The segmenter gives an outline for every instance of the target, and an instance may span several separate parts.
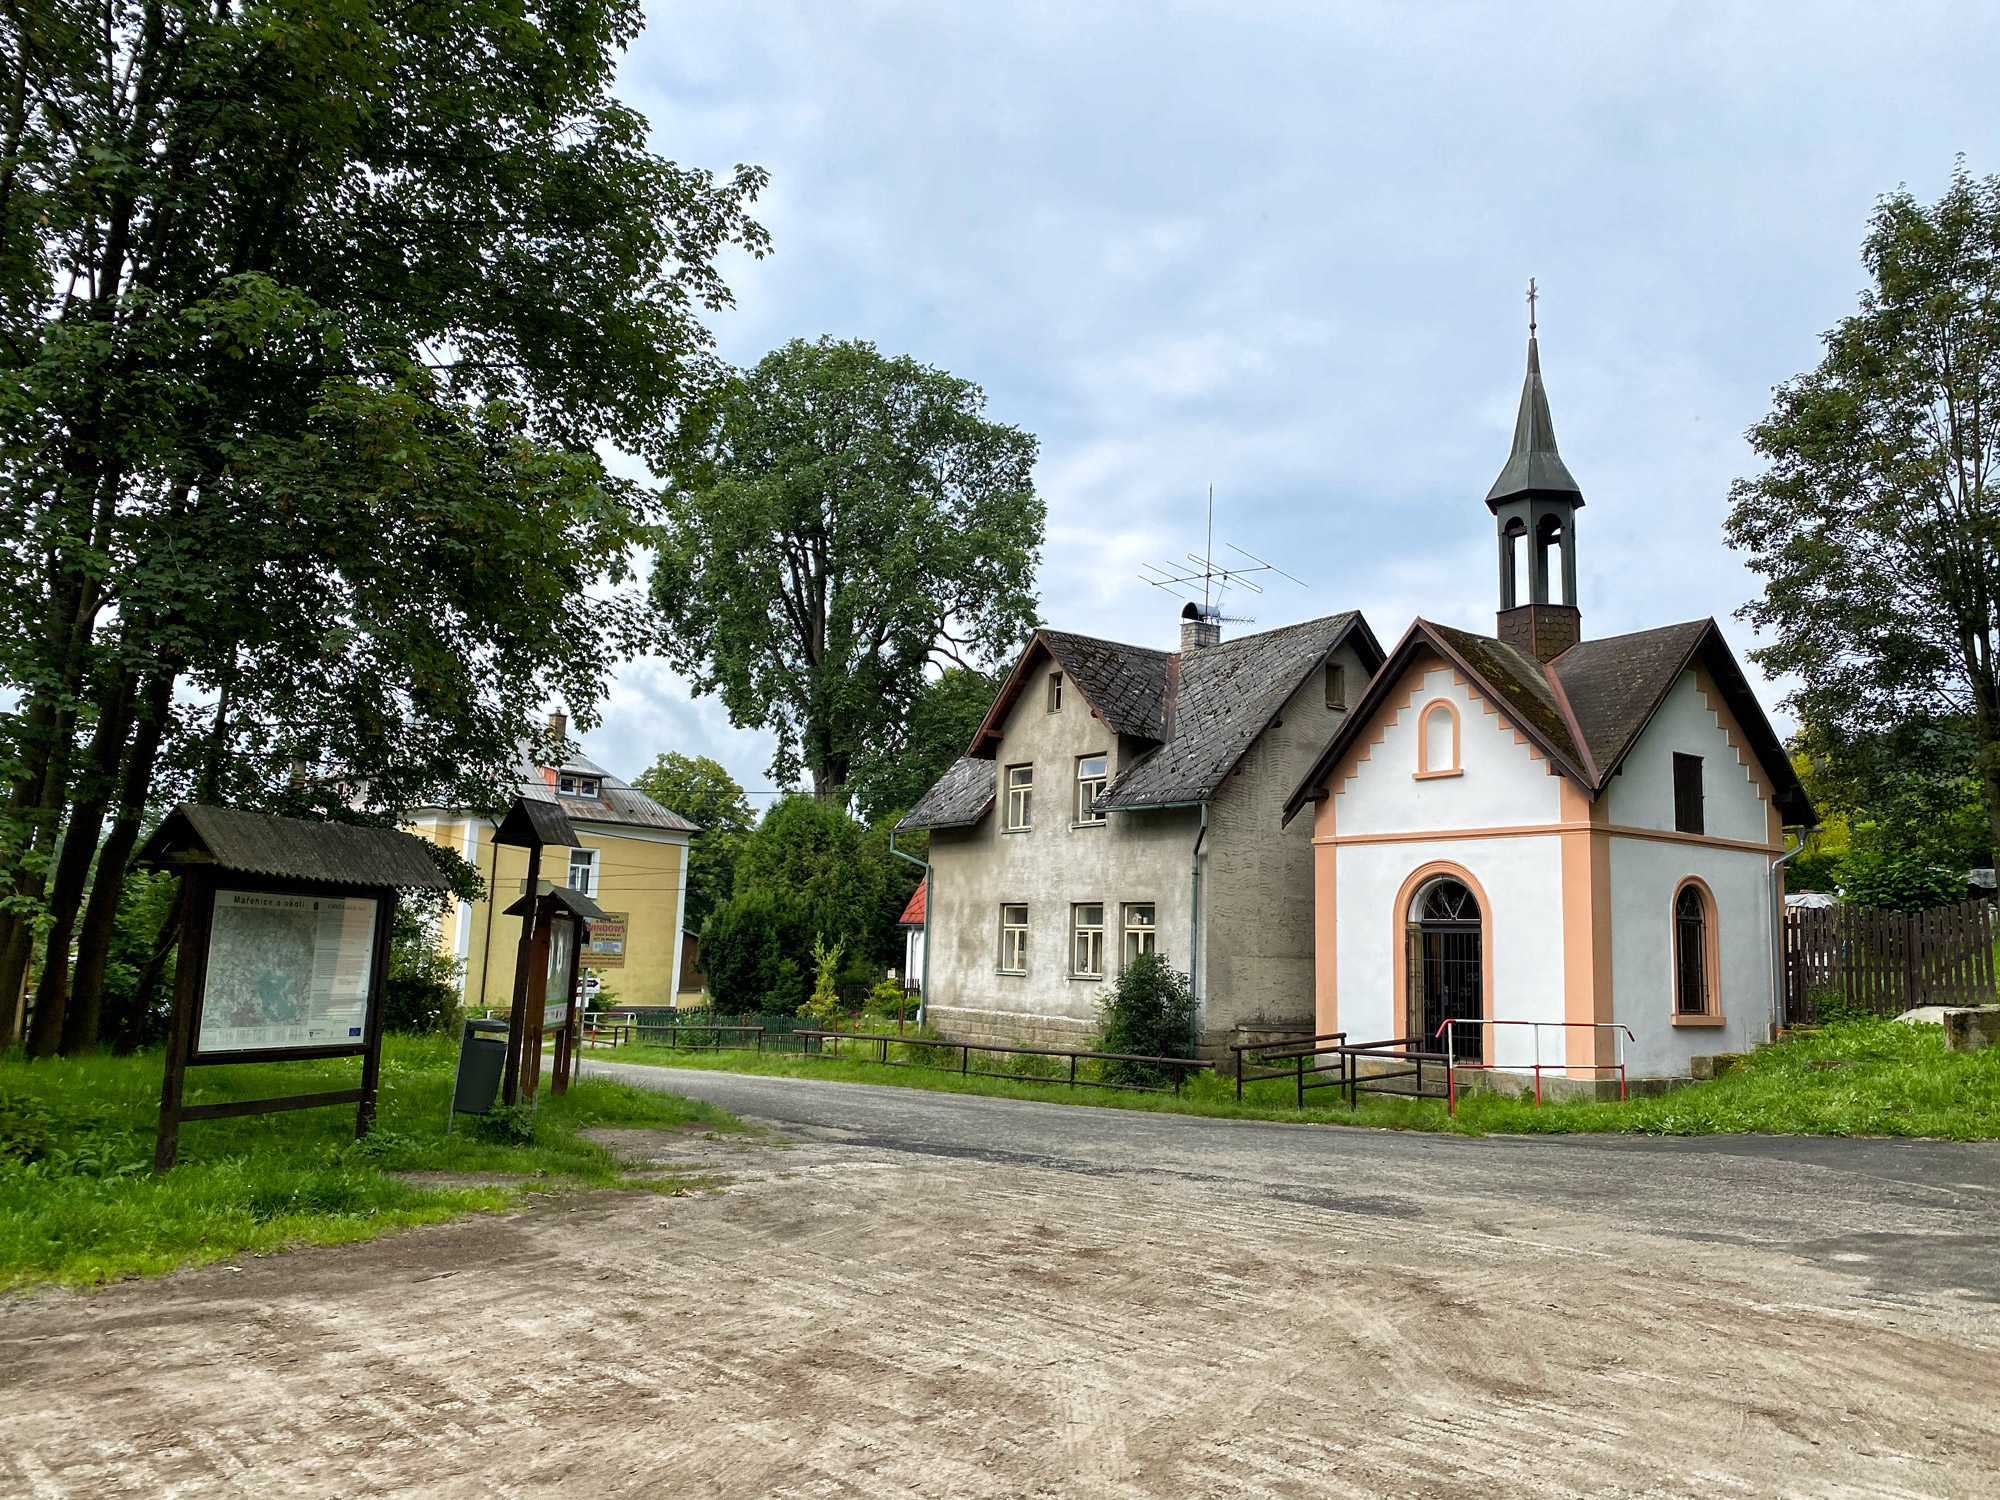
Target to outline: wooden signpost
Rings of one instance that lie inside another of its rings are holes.
[[[503,914],[522,916],[530,934],[526,945],[530,955],[524,1003],[526,1016],[521,1079],[526,1098],[532,1100],[537,1092],[543,1043],[551,1030],[556,1038],[551,1066],[553,1094],[565,1093],[574,1073],[583,1004],[578,992],[582,954],[588,939],[589,924],[604,915],[589,897],[561,886],[532,897],[525,896]]]
[[[183,1122],[355,1103],[357,1138],[372,1129],[379,1076],[383,994],[397,891],[448,888],[419,839],[396,831],[291,819],[184,803],[172,812],[138,854],[136,864],[180,875],[183,891],[178,961],[154,1166],[161,1173],[174,1166]],[[182,1102],[188,1067],[340,1057],[362,1058],[359,1088],[190,1107]]]

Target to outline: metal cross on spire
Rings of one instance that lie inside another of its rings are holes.
[[[1536,304],[1538,295],[1535,277],[1531,277],[1526,296],[1529,312],[1529,328],[1531,339],[1535,336],[1537,326],[1536,321]]]

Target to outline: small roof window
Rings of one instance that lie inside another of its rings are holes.
[[[601,796],[601,781],[599,777],[565,772],[558,774],[558,795],[594,799]]]

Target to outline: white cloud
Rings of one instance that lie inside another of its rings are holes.
[[[1254,601],[1260,626],[1357,605],[1392,640],[1416,612],[1474,627],[1490,622],[1495,571],[1483,493],[1503,461],[1520,381],[1525,279],[1541,278],[1544,363],[1563,451],[1588,496],[1578,532],[1586,631],[1600,635],[1713,613],[1741,649],[1749,636],[1728,618],[1757,585],[1719,537],[1728,482],[1755,465],[1741,434],[1765,412],[1771,386],[1814,363],[1819,333],[1850,310],[1863,279],[1856,251],[1875,197],[1901,183],[1934,196],[1962,150],[1974,172],[2000,171],[2000,12],[1945,5],[1687,5],[947,4],[657,3],[620,80],[670,156],[719,169],[751,160],[771,169],[769,261],[729,260],[740,308],[714,321],[728,357],[747,362],[791,336],[861,336],[981,382],[995,416],[1039,434],[1049,521],[1043,612],[1064,627],[1166,644],[1178,606],[1139,581],[1136,566],[1199,546],[1206,485],[1217,486],[1217,533],[1309,580]],[[662,748],[713,754],[760,788],[770,748],[652,666],[626,670],[592,752],[629,775]]]

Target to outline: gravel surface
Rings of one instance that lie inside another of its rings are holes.
[[[1181,1497],[1186,1496],[1991,1496],[2000,1491],[1990,1392],[2000,1386],[2000,1150],[1984,1145],[1789,1140],[1485,1140],[1222,1121],[593,1062],[591,1070],[711,1100],[770,1127],[757,1140],[604,1131],[637,1172],[712,1173],[730,1185],[685,1196],[597,1192],[345,1248],[304,1251],[81,1294],[53,1293],[0,1305],[0,1494],[43,1496]]]

